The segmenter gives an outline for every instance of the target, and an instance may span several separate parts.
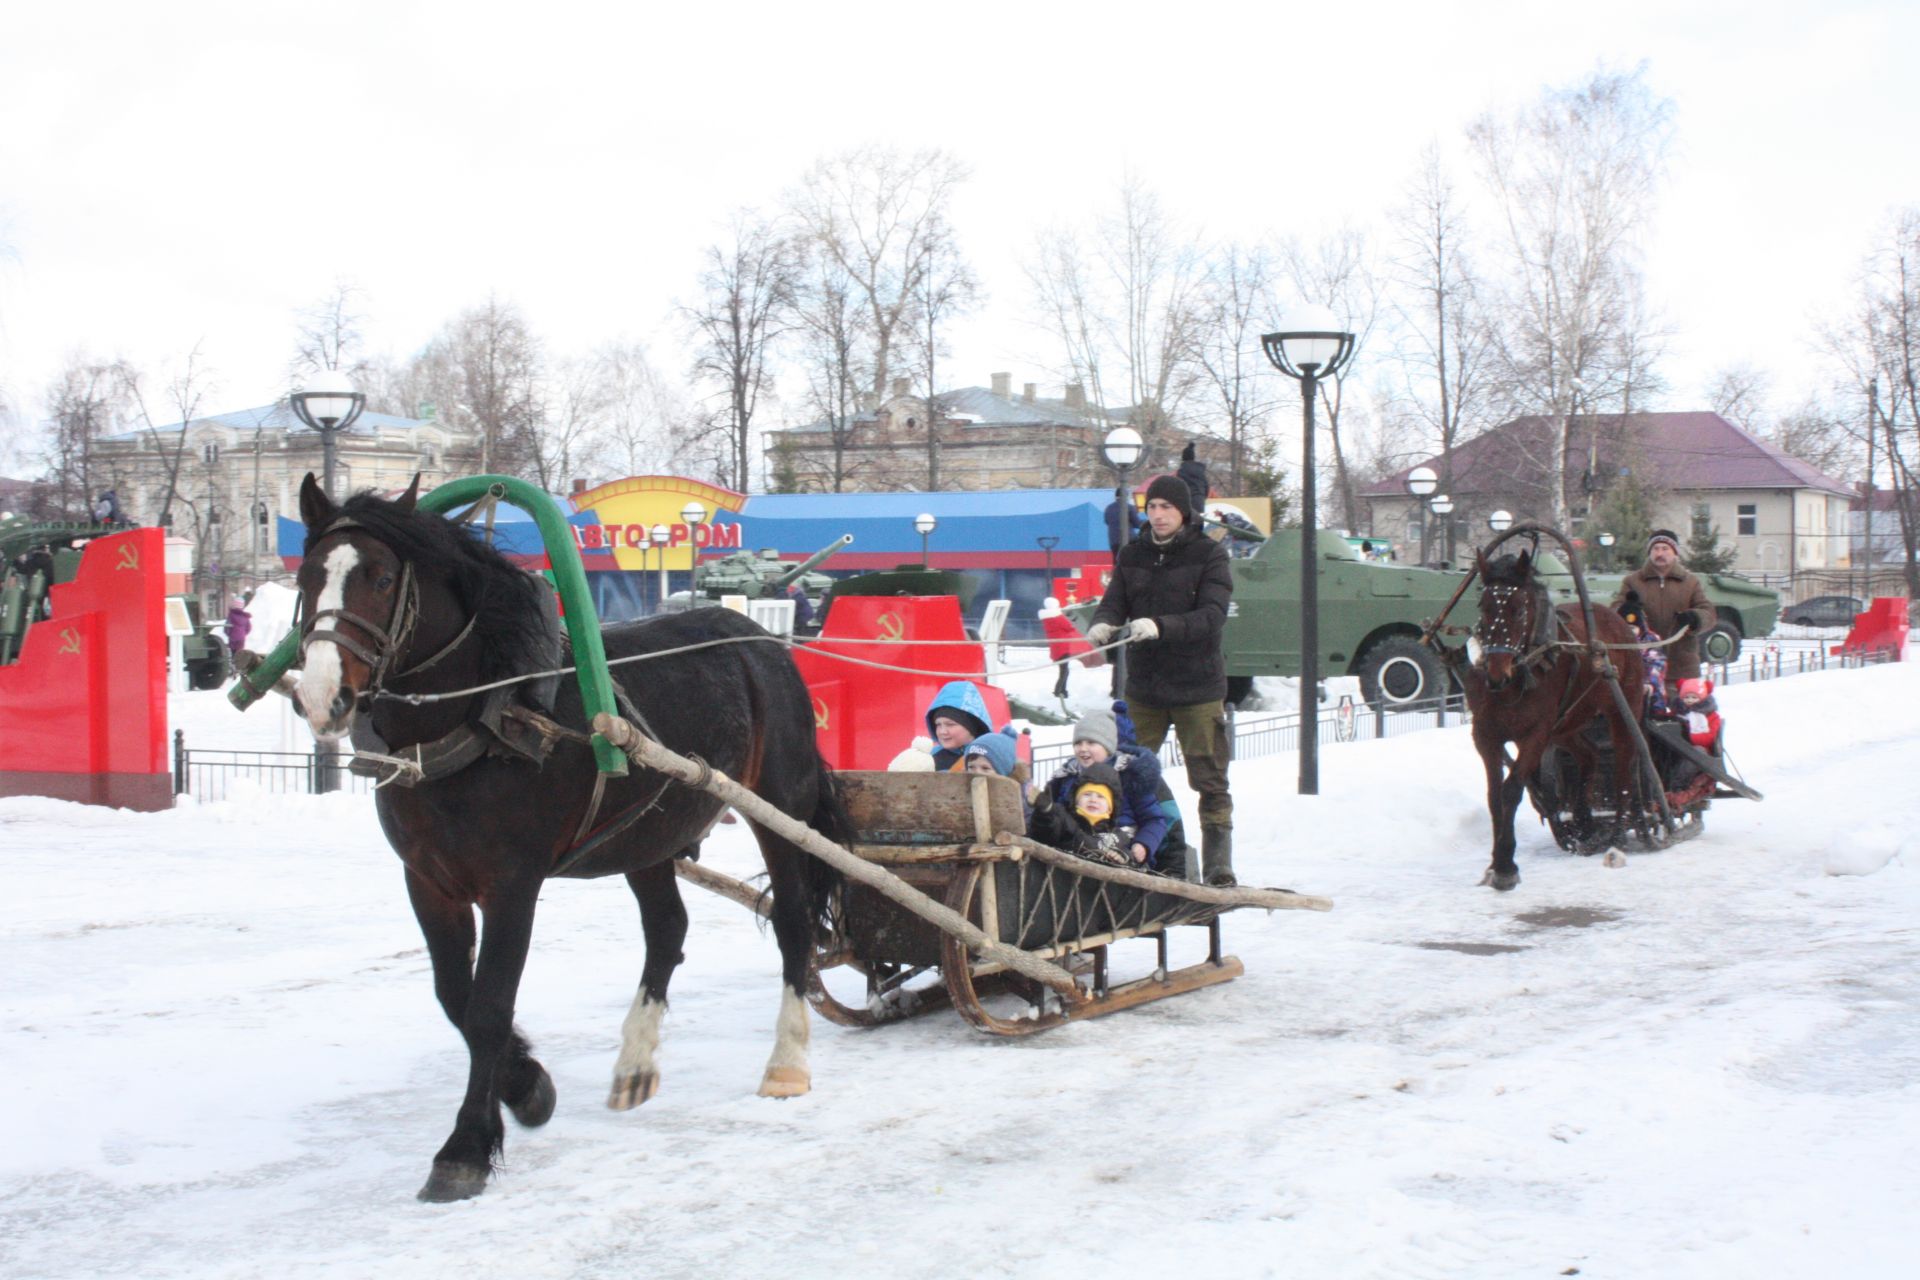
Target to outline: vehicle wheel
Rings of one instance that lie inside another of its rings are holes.
[[[227,679],[231,664],[225,641],[216,636],[211,638],[215,649],[210,656],[187,664],[189,689],[200,691],[219,688]]]
[[[1743,637],[1738,627],[1728,620],[1720,620],[1700,637],[1699,649],[1703,660],[1714,663],[1731,663],[1737,661],[1741,653]]]
[[[1237,707],[1244,703],[1252,695],[1253,683],[1253,676],[1229,676],[1227,680],[1226,702]]]
[[[1369,703],[1397,707],[1433,701],[1449,687],[1445,668],[1432,650],[1406,637],[1394,636],[1376,643],[1366,653],[1358,672],[1363,696]]]

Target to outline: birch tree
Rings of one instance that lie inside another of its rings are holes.
[[[1514,402],[1553,421],[1544,469],[1553,523],[1567,528],[1570,509],[1565,482],[1570,427],[1581,385],[1592,399],[1621,403],[1645,392],[1652,353],[1632,327],[1641,315],[1637,240],[1650,221],[1671,135],[1671,104],[1650,91],[1642,69],[1626,74],[1599,71],[1577,86],[1548,90],[1537,100],[1505,116],[1484,115],[1467,132],[1497,214],[1504,249],[1497,297],[1499,326],[1496,351]]]
[[[699,302],[682,310],[694,334],[694,375],[714,389],[715,411],[707,418],[707,435],[722,437],[718,458],[724,483],[743,492],[750,487],[754,424],[762,398],[771,390],[771,350],[789,328],[799,260],[795,243],[771,222],[744,211],[734,218],[728,237],[705,250]]]

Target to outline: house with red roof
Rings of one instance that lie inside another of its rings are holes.
[[[1607,531],[1589,527],[1588,511],[1599,507],[1609,486],[1632,480],[1651,492],[1655,525],[1674,529],[1685,540],[1709,527],[1718,527],[1721,545],[1736,550],[1733,571],[1757,575],[1848,567],[1850,560],[1849,508],[1856,495],[1852,487],[1759,439],[1715,412],[1695,411],[1578,416],[1571,423],[1563,479],[1572,512],[1570,535],[1586,542]],[[1418,466],[1430,467],[1441,476],[1440,490],[1451,496],[1455,559],[1490,536],[1487,517],[1505,509],[1517,520],[1549,520],[1553,503],[1546,485],[1553,431],[1565,421],[1536,415],[1516,418],[1460,446],[1448,456],[1425,459],[1360,491],[1371,521],[1370,535],[1393,543],[1401,560],[1433,562],[1444,556],[1441,517],[1427,515],[1428,554],[1422,554],[1420,503],[1407,489],[1407,475]]]

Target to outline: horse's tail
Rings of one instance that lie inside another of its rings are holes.
[[[844,848],[852,843],[854,834],[852,821],[840,796],[834,772],[815,749],[817,786],[814,809],[807,819],[807,825],[819,834]],[[844,878],[841,872],[823,859],[808,855],[806,873],[810,906],[819,927],[830,931],[837,927],[836,911]]]

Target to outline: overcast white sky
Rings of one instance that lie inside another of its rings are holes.
[[[0,20],[0,391],[30,412],[62,358],[77,348],[161,368],[198,342],[217,379],[209,408],[260,405],[283,393],[295,312],[345,276],[364,288],[372,348],[402,354],[491,290],[518,303],[557,352],[621,336],[649,341],[674,369],[672,303],[691,294],[697,254],[737,204],[771,204],[817,155],[872,140],[952,149],[975,171],[956,212],[963,244],[990,292],[986,307],[955,334],[955,381],[984,383],[994,369],[1044,383],[1048,344],[1024,323],[1026,289],[1017,264],[1036,228],[1104,205],[1128,165],[1158,190],[1169,209],[1218,236],[1307,235],[1381,215],[1430,137],[1455,146],[1465,121],[1606,65],[1648,64],[1651,87],[1676,100],[1678,148],[1649,248],[1653,297],[1679,331],[1668,363],[1673,407],[1692,407],[1713,369],[1740,360],[1774,369],[1781,401],[1823,380],[1807,338],[1810,317],[1835,311],[1874,232],[1893,206],[1920,200],[1920,101],[1909,78],[1920,26],[1916,3],[1540,3],[1174,4],[772,5],[279,3],[22,3]]]

